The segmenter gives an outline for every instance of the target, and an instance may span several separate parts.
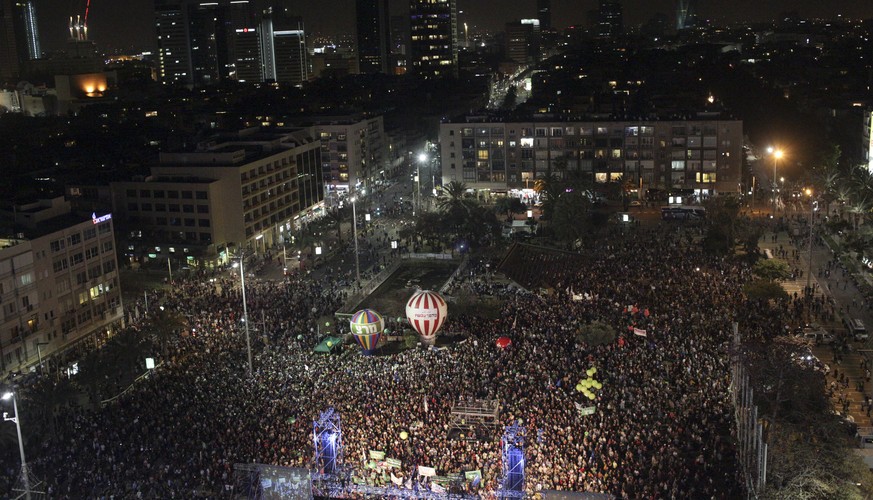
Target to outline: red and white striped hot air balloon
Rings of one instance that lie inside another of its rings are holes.
[[[429,344],[433,344],[435,340],[437,332],[446,320],[447,314],[447,303],[438,293],[425,290],[420,290],[413,295],[408,301],[406,307],[406,316],[411,326],[420,334],[422,341]]]

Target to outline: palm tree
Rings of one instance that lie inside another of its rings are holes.
[[[852,215],[853,230],[857,232],[859,228],[859,224],[862,217],[870,213],[873,207],[870,197],[860,194],[854,199],[853,199],[849,207],[849,211]]]
[[[337,243],[342,244],[342,236],[341,227],[343,222],[350,218],[349,212],[351,212],[347,206],[342,208],[337,207],[326,211],[326,217],[331,224],[332,225],[336,224],[337,236]]]
[[[852,191],[848,184],[845,180],[842,180],[837,187],[835,194],[835,201],[838,201],[840,204],[840,219],[842,220],[844,217],[845,207],[850,203],[852,196]]]
[[[498,198],[495,204],[494,209],[495,212],[509,217],[514,214],[524,213],[526,207],[519,198],[509,196]]]
[[[546,176],[548,177],[535,179],[534,190],[539,194],[542,207],[543,218],[550,221],[553,217],[555,212],[555,206],[562,193],[563,185],[554,176]]]
[[[469,213],[474,202],[466,198],[467,186],[464,182],[452,181],[448,184],[440,187],[436,202],[437,206],[441,211],[446,212],[456,211],[460,209]]]

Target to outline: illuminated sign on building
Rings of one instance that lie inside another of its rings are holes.
[[[94,225],[110,220],[112,217],[111,213],[98,217],[97,218],[96,213],[92,213],[92,221]]]

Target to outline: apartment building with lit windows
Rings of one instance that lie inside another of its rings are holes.
[[[700,197],[739,192],[741,175],[743,130],[741,121],[733,120],[538,122],[493,122],[482,116],[469,116],[465,120],[440,124],[441,165],[443,182],[460,181],[475,189],[484,189],[502,192],[513,189],[532,188],[534,180],[551,175],[561,179],[571,171],[579,171],[598,183],[621,180],[641,189],[641,195],[646,189],[690,190]]]
[[[85,339],[101,337],[117,326],[123,317],[112,214],[94,214],[89,218],[71,214],[69,203],[60,198],[21,203],[3,214],[9,222],[4,238],[0,238],[0,376],[12,372],[23,372],[35,367],[38,363]]]
[[[306,120],[307,124],[311,124],[321,144],[321,158],[324,181],[329,197],[333,198],[333,194],[348,192],[351,188],[366,189],[386,179],[386,169],[388,165],[387,144],[388,140],[384,130],[384,124],[382,115],[369,117],[354,114],[350,115],[312,117]]]

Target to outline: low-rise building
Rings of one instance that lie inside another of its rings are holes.
[[[170,260],[172,265],[208,265],[223,262],[234,249],[245,248],[261,253],[285,241],[285,236],[294,226],[320,210],[324,197],[324,185],[321,166],[321,144],[311,128],[262,130],[256,127],[230,135],[216,137],[192,150],[161,153],[159,164],[151,167],[151,175],[145,179],[111,183],[114,210],[124,222],[122,237],[131,262],[144,262],[151,259]]]
[[[18,204],[12,209],[3,213],[10,223],[5,238],[0,238],[0,374],[26,370],[35,366],[42,360],[68,348],[83,339],[105,335],[121,321],[123,317],[112,214],[95,214],[89,219],[71,214],[69,203],[60,198]]]

